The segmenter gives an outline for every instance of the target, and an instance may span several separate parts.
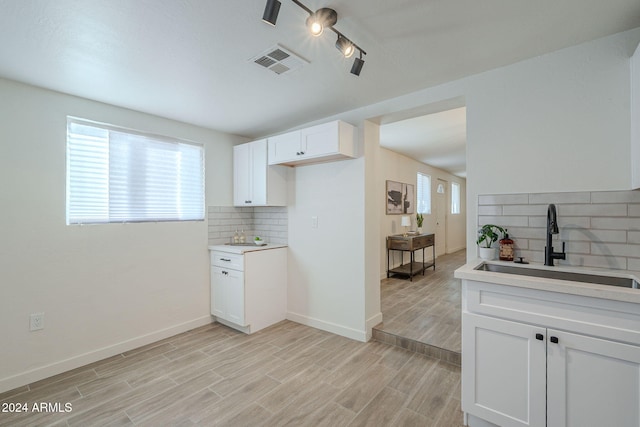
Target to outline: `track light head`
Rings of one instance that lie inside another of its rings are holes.
[[[345,37],[339,35],[335,45],[338,50],[343,54],[345,58],[348,58],[352,56],[355,51],[355,48],[352,42]]]
[[[281,4],[281,2],[277,0],[268,0],[264,11],[262,20],[266,23],[275,26],[279,12]]]
[[[328,28],[332,27],[337,21],[337,13],[335,10],[328,8],[321,8],[316,11],[309,16],[306,21],[306,24],[309,29],[310,33],[314,36],[319,36],[322,34],[325,27]]]
[[[363,67],[365,62],[362,58],[362,51],[360,51],[360,57],[355,59],[350,72],[356,76],[359,76]]]

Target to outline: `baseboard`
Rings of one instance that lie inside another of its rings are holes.
[[[339,335],[362,342],[367,342],[367,332],[358,330],[307,316],[291,312],[287,312],[287,319],[301,324],[319,329]]]
[[[202,326],[212,323],[212,316],[205,316],[197,319],[137,337],[118,343],[40,367],[19,374],[4,378],[0,380],[0,393],[38,381],[116,355],[187,331]]]
[[[366,333],[367,341],[371,340],[373,332],[372,329],[383,321],[383,316],[381,312],[378,312],[377,314],[369,318],[366,322]]]
[[[461,247],[451,248],[447,248],[447,254],[449,254],[457,252],[461,250],[466,249],[466,246],[459,246]]]

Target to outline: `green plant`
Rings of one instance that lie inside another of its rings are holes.
[[[256,241],[260,241],[262,240],[260,236],[257,236],[253,239]]]
[[[491,224],[487,224],[478,229],[478,238],[476,242],[480,247],[490,248],[493,243],[497,241],[500,233],[504,236],[507,230],[499,226]]]
[[[423,215],[420,213],[419,212],[416,216],[417,224],[418,227],[422,227],[424,219]]]

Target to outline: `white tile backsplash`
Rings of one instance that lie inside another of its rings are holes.
[[[237,229],[240,233],[243,229],[247,240],[253,240],[254,236],[259,236],[269,243],[280,244],[287,244],[288,236],[288,216],[286,207],[231,207],[209,206],[208,211],[208,244],[212,245],[229,243]]]
[[[640,270],[640,191],[620,191],[602,192],[589,192],[485,195],[478,196],[478,222],[480,226],[489,223],[507,228],[510,236],[515,242],[516,256],[522,256],[535,262],[543,262],[546,239],[546,215],[548,203],[556,204],[558,215],[559,235],[553,236],[553,246],[556,251],[561,250],[562,242],[566,243],[567,260],[556,260],[558,264],[619,269]]]

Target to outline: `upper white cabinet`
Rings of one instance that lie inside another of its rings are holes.
[[[234,206],[285,206],[287,199],[286,176],[286,168],[277,166],[267,166],[267,140],[263,139],[252,142],[235,146],[234,151]]]
[[[351,158],[355,158],[355,141],[356,131],[354,126],[341,121],[336,121],[275,136],[268,139],[268,164],[273,165],[282,164],[291,166]]]
[[[640,44],[631,59],[631,153],[632,189],[640,189]]]

